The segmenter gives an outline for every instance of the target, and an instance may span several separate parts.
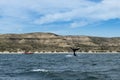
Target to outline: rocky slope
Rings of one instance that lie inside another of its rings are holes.
[[[40,51],[44,52],[53,51],[51,52],[58,51],[56,52],[70,51],[69,47],[80,47],[80,51],[90,51],[88,50],[97,51],[102,51],[106,50],[113,51],[119,51],[120,49],[120,39],[119,37],[113,38],[94,37],[88,36],[63,36],[51,33],[42,33],[38,32],[40,33],[34,33],[18,34],[0,34],[0,51],[15,51],[13,52],[22,51],[37,51],[41,52]]]

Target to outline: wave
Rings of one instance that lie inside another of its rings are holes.
[[[34,69],[30,71],[37,72],[48,72],[50,70],[42,69]]]
[[[32,72],[56,72],[54,73],[59,72],[57,73],[66,72],[80,72],[77,70],[53,70],[41,69],[33,69],[29,71]]]

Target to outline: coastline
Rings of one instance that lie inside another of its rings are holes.
[[[116,52],[115,51],[111,52],[76,52],[76,54],[119,54],[120,52]],[[33,52],[33,54],[73,54],[73,52]],[[0,52],[0,54],[24,54],[24,52],[10,52],[6,51],[4,52]]]

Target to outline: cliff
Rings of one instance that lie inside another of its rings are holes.
[[[72,36],[74,35],[68,36],[64,36],[51,33],[43,33],[37,32],[39,33],[34,33],[18,34],[0,34],[0,49],[1,53],[3,51],[9,51],[13,52],[22,51],[30,51],[47,52],[45,51],[50,52],[48,51],[52,52],[56,51],[59,52],[70,51],[69,47],[80,47],[80,50],[78,51],[90,51],[88,50],[97,51],[108,51],[106,50],[113,51],[119,51],[120,49],[120,39],[119,37],[111,38],[99,37],[83,36]]]

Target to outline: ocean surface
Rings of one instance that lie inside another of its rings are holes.
[[[72,54],[29,54],[31,55],[23,54],[0,54],[0,80],[120,80],[120,54],[78,54],[78,56],[72,56]]]

